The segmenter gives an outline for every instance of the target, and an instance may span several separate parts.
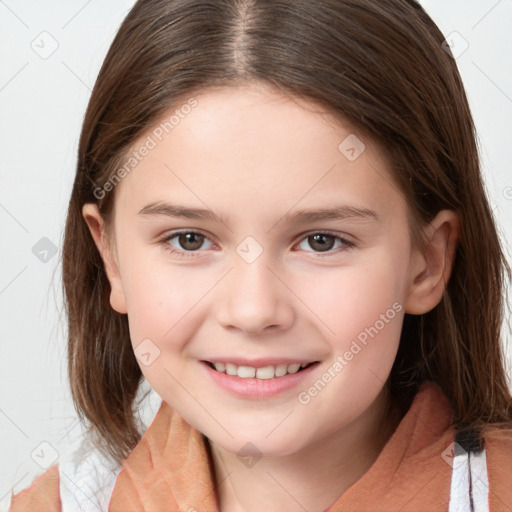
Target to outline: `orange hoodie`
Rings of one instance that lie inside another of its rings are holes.
[[[435,384],[425,383],[415,398],[410,408],[368,472],[332,504],[325,512],[427,512],[512,512],[512,431],[496,432],[485,437],[485,451],[476,454],[468,453],[456,443],[452,412],[446,398]],[[157,414],[142,439],[123,464],[110,498],[109,512],[165,512],[219,512],[213,465],[205,438],[163,401]],[[12,497],[11,512],[63,512],[59,490],[59,471],[57,463],[34,481],[30,487]]]

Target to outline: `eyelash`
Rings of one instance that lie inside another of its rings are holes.
[[[193,251],[179,250],[172,248],[169,243],[171,240],[182,234],[194,234],[202,236],[211,241],[207,235],[199,231],[189,230],[183,230],[179,231],[174,231],[159,242],[165,247],[163,248],[175,256],[182,258],[192,258],[196,257],[196,254],[203,251],[197,250]],[[310,237],[316,235],[326,235],[342,242],[342,248],[338,247],[336,251],[332,249],[323,253],[322,252],[308,251],[306,252],[311,252],[321,257],[328,257],[343,251],[349,250],[355,247],[355,243],[346,239],[331,231],[314,231],[304,234],[298,243],[308,239]]]

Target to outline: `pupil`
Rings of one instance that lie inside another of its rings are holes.
[[[181,246],[185,249],[191,251],[198,249],[202,246],[203,242],[203,236],[195,233],[186,233],[180,235],[179,240]],[[193,246],[188,245],[186,244],[190,244]]]
[[[310,242],[311,247],[322,252],[330,250],[334,244],[333,237],[329,235],[322,234],[318,234],[308,237],[314,241],[312,243]],[[326,239],[330,239],[330,243],[328,240],[326,243]],[[317,244],[317,247],[314,245]]]

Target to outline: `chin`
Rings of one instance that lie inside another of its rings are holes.
[[[234,436],[232,439],[228,434],[224,435],[220,438],[211,438],[207,436],[210,441],[218,447],[226,451],[236,455],[242,460],[251,457],[255,459],[264,458],[276,458],[288,456],[293,454],[304,447],[305,441],[304,437],[299,434],[292,436],[290,432],[285,438],[273,434],[266,438],[267,434],[260,431],[254,432],[253,436],[246,430],[238,435],[234,432],[230,431]],[[274,435],[275,439],[271,439]]]

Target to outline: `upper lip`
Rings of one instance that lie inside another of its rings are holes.
[[[237,366],[245,366],[257,368],[268,366],[273,366],[284,365],[310,363],[318,361],[310,358],[261,358],[251,359],[232,357],[223,357],[219,356],[205,359],[202,361],[213,363],[217,363],[217,362],[233,364]]]

